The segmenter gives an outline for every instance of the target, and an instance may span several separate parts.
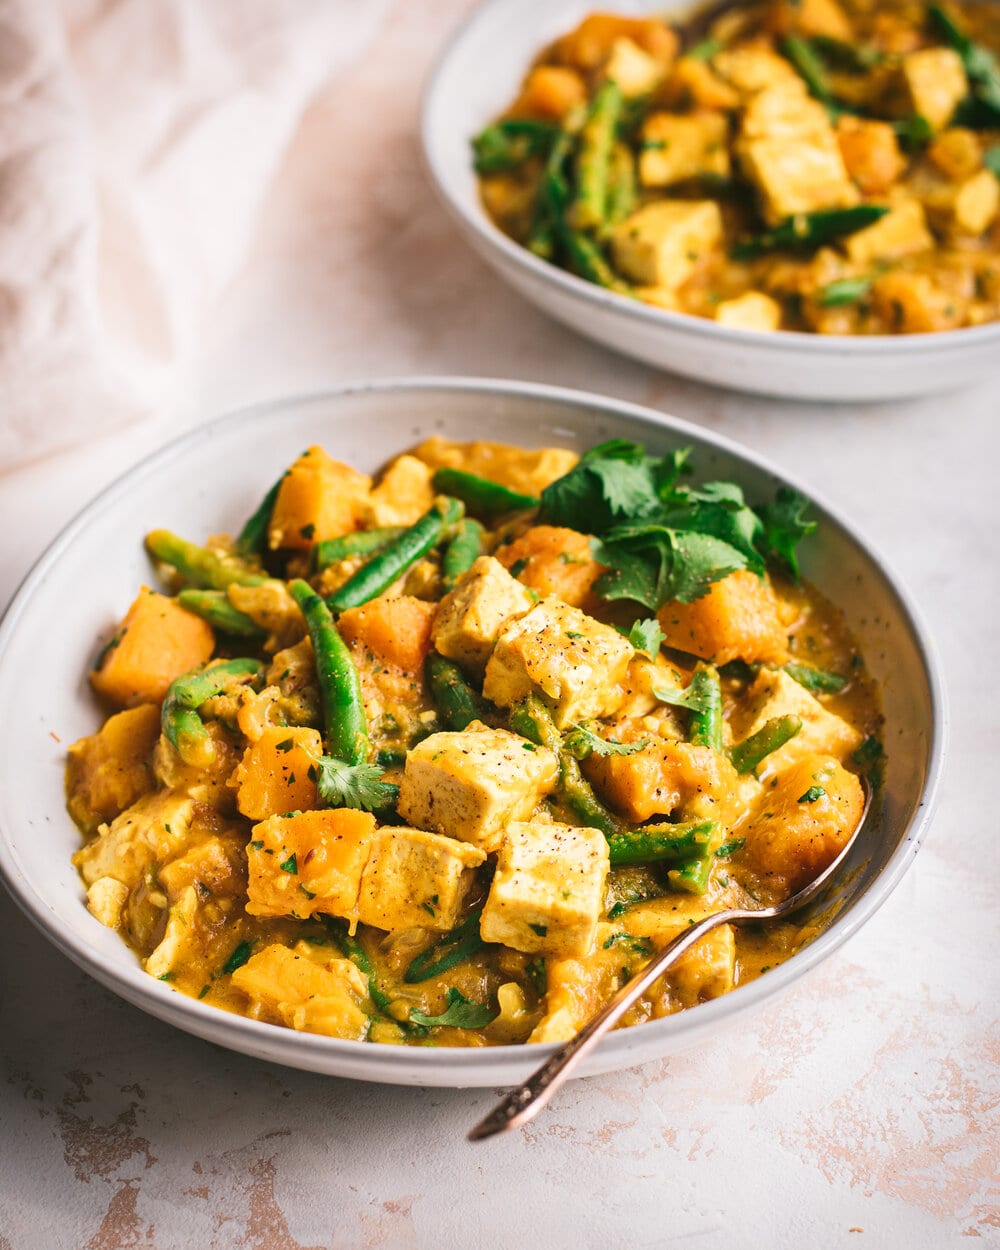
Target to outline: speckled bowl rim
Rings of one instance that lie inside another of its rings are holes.
[[[613,418],[619,416],[714,447],[802,491],[865,552],[898,601],[926,674],[932,714],[924,788],[905,833],[875,881],[816,939],[767,975],[713,1000],[662,1019],[610,1034],[596,1049],[590,1071],[609,1071],[648,1061],[658,1051],[670,1054],[779,994],[841,947],[884,903],[910,867],[927,830],[938,795],[947,734],[947,703],[934,645],[912,597],[875,547],[812,487],[803,487],[768,459],[719,433],[646,407],[584,391],[504,379],[422,376],[364,381],[247,406],[195,428],[150,453],[95,496],[56,537],[27,574],[0,621],[0,666],[37,587],[71,550],[78,535],[96,518],[113,509],[175,458],[248,421],[278,420],[283,410],[309,404],[328,404],[356,394],[397,394],[412,391],[544,400],[566,408],[568,429],[573,427],[573,411],[584,409]],[[15,832],[0,827],[0,877],[23,912],[58,949],[105,987],[158,1018],[217,1044],[291,1066],[376,1082],[452,1086],[494,1085],[505,1076],[521,1080],[555,1049],[554,1045],[503,1046],[474,1049],[382,1046],[302,1033],[228,1013],[176,992],[141,969],[137,961],[109,968],[69,930],[22,870]],[[630,1054],[630,1039],[642,1033],[641,1055]]]

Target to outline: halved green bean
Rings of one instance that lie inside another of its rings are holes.
[[[215,759],[214,744],[197,710],[207,700],[220,694],[236,681],[259,674],[264,667],[257,659],[237,658],[194,670],[175,679],[169,687],[161,708],[161,728],[184,762],[195,767],[207,767]]]
[[[268,491],[257,508],[244,525],[236,541],[235,547],[238,553],[246,555],[251,554],[262,555],[266,549],[268,531],[278,493],[285,474],[283,474]]]
[[[451,529],[462,517],[465,509],[459,500],[442,495],[419,520],[376,554],[325,601],[332,612],[338,613],[352,607],[358,606],[381,594],[406,571],[450,533]]]
[[[481,720],[486,712],[486,701],[468,685],[462,672],[453,662],[432,651],[425,660],[425,672],[432,699],[447,728],[452,731],[462,732],[473,720]]]
[[[555,252],[556,244],[564,229],[563,215],[570,197],[569,183],[565,171],[565,164],[572,150],[575,136],[565,125],[552,145],[538,186],[534,220],[527,243],[528,249],[542,258],[551,260]]]
[[[729,756],[738,773],[743,774],[751,772],[769,755],[780,748],[802,729],[802,720],[795,716],[780,716],[768,720],[761,729],[742,742],[730,749]]]
[[[187,581],[195,585],[223,590],[231,584],[258,585],[267,580],[266,575],[252,569],[239,557],[220,553],[194,544],[165,529],[157,529],[146,535],[146,547],[154,558],[173,567]]]
[[[629,147],[623,143],[616,143],[611,156],[608,179],[606,218],[607,227],[613,227],[630,215],[635,207],[637,197],[635,159]]]
[[[506,118],[488,125],[473,139],[474,165],[477,173],[484,175],[507,171],[518,167],[531,157],[545,151],[559,133],[559,128],[555,123],[528,118]]]
[[[367,763],[369,742],[359,677],[346,645],[338,632],[329,609],[323,599],[302,578],[289,582],[289,591],[303,613],[312,644],[324,722],[326,748],[329,754],[351,766]]]
[[[461,501],[469,512],[489,518],[500,514],[537,507],[540,501],[538,497],[521,493],[481,476],[454,468],[442,467],[434,473],[432,483],[435,490]]]
[[[563,235],[563,243],[572,268],[578,275],[598,285],[621,294],[631,294],[631,288],[613,269],[607,260],[598,244],[592,239],[578,231],[566,230]]]
[[[869,294],[874,279],[866,277],[855,277],[834,280],[824,286],[817,292],[816,301],[820,307],[840,307],[856,303]]]
[[[780,50],[791,63],[805,83],[813,97],[827,107],[837,110],[838,106],[826,76],[826,70],[820,58],[808,40],[796,35],[789,35],[781,41]]]
[[[682,864],[710,853],[708,847],[716,831],[716,822],[710,820],[673,824],[665,823],[645,826],[632,830],[621,830],[608,836],[610,863],[615,866],[660,862]]]
[[[703,857],[689,860],[686,864],[675,869],[669,869],[667,875],[669,883],[674,889],[697,895],[703,894],[707,888],[715,860],[714,852]]]
[[[578,761],[564,749],[562,737],[553,720],[550,711],[537,695],[532,694],[511,709],[510,724],[512,730],[538,745],[546,746],[556,753],[560,770],[558,793],[561,800],[585,825],[599,829],[608,836],[621,830],[622,824],[598,799],[582,774]]]
[[[313,546],[311,556],[312,572],[320,572],[334,562],[353,556],[370,556],[382,549],[404,532],[406,527],[402,526],[389,526],[357,531],[334,538],[320,541]]]
[[[450,592],[464,573],[468,571],[482,553],[485,528],[477,521],[471,518],[465,518],[459,522],[454,535],[445,548],[441,562],[442,584],[445,592]]]
[[[251,617],[235,608],[230,602],[225,591],[199,588],[185,588],[178,593],[177,600],[180,606],[206,620],[218,631],[236,637],[262,639],[267,636],[267,631],[258,625]]]
[[[693,673],[688,689],[689,693],[697,698],[701,710],[689,711],[688,726],[688,738],[694,744],[709,747],[717,752],[722,752],[722,699],[721,686],[717,670],[712,665],[699,665]]]
[[[732,259],[749,259],[774,250],[791,249],[815,249],[825,242],[854,233],[876,222],[890,210],[886,205],[860,204],[848,208],[823,210],[798,214],[772,228],[735,245],[730,252]]]
[[[724,46],[721,41],[715,38],[706,38],[691,46],[683,55],[688,58],[699,60],[709,60],[722,51]]]
[[[791,662],[784,665],[784,671],[803,687],[813,693],[835,693],[841,691],[847,683],[847,678],[837,673],[804,664]]]
[[[607,79],[598,88],[593,97],[581,131],[575,164],[576,192],[570,212],[571,223],[576,230],[599,230],[606,222],[609,166],[624,99],[620,89],[613,79]]]
[[[480,932],[481,907],[470,912],[460,924],[440,938],[413,959],[405,971],[403,979],[407,983],[421,982],[442,974],[479,951],[485,944]]]

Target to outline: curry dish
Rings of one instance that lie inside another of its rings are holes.
[[[619,294],[740,329],[867,335],[942,331],[1000,319],[1000,11],[995,2],[929,4],[910,0],[764,0],[711,9],[675,27],[660,19],[595,13],[541,52],[507,111],[473,140],[483,206],[500,228],[538,256]]]
[[[66,801],[86,841],[74,857],[93,916],[122,935],[149,974],[210,1005],[270,1023],[335,1037],[398,1044],[475,1046],[568,1039],[657,948],[709,911],[785,898],[831,861],[856,824],[864,800],[858,774],[880,767],[878,695],[837,610],[798,576],[796,545],[813,531],[805,500],[788,489],[752,506],[733,482],[700,482],[682,449],[660,457],[621,439],[576,453],[432,439],[395,458],[375,481],[313,445],[288,467],[237,536],[213,535],[201,546],[164,529],[145,536],[159,590],[144,585],[97,659],[90,680],[108,715],[98,731],[69,748]],[[627,1015],[625,1025],[663,1016],[725,993],[786,959],[816,933],[815,920],[709,933]]]

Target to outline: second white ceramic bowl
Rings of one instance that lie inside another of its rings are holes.
[[[748,392],[818,401],[880,400],[953,390],[1000,371],[1000,323],[943,332],[902,336],[830,336],[784,331],[770,333],[725,327],[705,319],[663,310],[607,291],[540,259],[505,236],[491,221],[480,202],[471,156],[471,138],[511,102],[529,65],[544,45],[579,22],[595,6],[591,0],[490,0],[460,29],[443,54],[426,90],[422,120],[422,144],[432,180],[465,238],[506,281],[547,313],[602,344],[667,370],[713,384]],[[679,15],[691,8],[690,0],[602,0],[601,9],[632,14]]]

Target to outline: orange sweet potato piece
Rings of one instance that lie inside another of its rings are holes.
[[[583,766],[585,773],[609,804],[629,820],[640,823],[657,816],[666,817],[679,806],[690,801],[697,795],[706,795],[723,806],[734,786],[735,776],[732,766],[726,758],[709,748],[685,742],[660,738],[645,734],[646,747],[630,755],[590,756]],[[641,737],[637,732],[627,735],[633,741]]]
[[[553,59],[587,72],[598,69],[610,55],[615,41],[622,38],[628,38],[663,66],[667,65],[675,55],[679,43],[677,35],[659,19],[627,17],[618,14],[597,12],[589,15],[573,31],[559,39],[553,47]]]
[[[586,608],[591,601],[593,583],[605,569],[591,554],[589,537],[569,528],[540,525],[532,527],[512,543],[497,549],[495,557],[524,584],[537,592],[540,596],[555,595],[571,606]]]
[[[741,569],[714,583],[708,593],[691,603],[668,602],[659,609],[657,615],[667,646],[687,652],[720,665],[735,659],[751,662],[784,663],[788,657],[786,632],[779,615],[777,600],[769,580]]]
[[[379,596],[358,607],[346,610],[338,619],[338,629],[347,644],[361,644],[386,665],[391,665],[410,673],[420,673],[425,658],[432,648],[431,634],[436,605],[409,595]]]
[[[887,191],[903,172],[906,162],[901,153],[896,135],[889,123],[843,115],[837,122],[837,142],[849,175],[865,194],[877,194]]]
[[[96,692],[121,707],[134,707],[140,704],[161,702],[173,680],[208,660],[214,650],[214,633],[205,621],[182,608],[172,599],[143,586],[91,675],[91,682]]]
[[[358,528],[371,487],[371,479],[350,466],[331,458],[322,447],[314,445],[308,448],[290,467],[281,482],[269,526],[268,541],[270,547],[307,550],[316,542],[350,532]]]
[[[158,705],[147,703],[112,715],[97,733],[78,740],[69,748],[66,778],[69,812],[77,824],[85,833],[92,833],[102,823],[108,823],[154,786],[151,755],[160,733],[160,710]]]
[[[583,79],[574,69],[564,66],[541,65],[534,68],[527,76],[517,99],[509,112],[509,116],[538,118],[559,121],[574,108],[586,102],[587,94]]]
[[[323,753],[320,735],[314,728],[270,726],[245,751],[230,780],[230,785],[237,789],[237,806],[242,814],[254,820],[263,820],[273,815],[317,807],[317,786],[310,773],[315,774],[315,760]]]

